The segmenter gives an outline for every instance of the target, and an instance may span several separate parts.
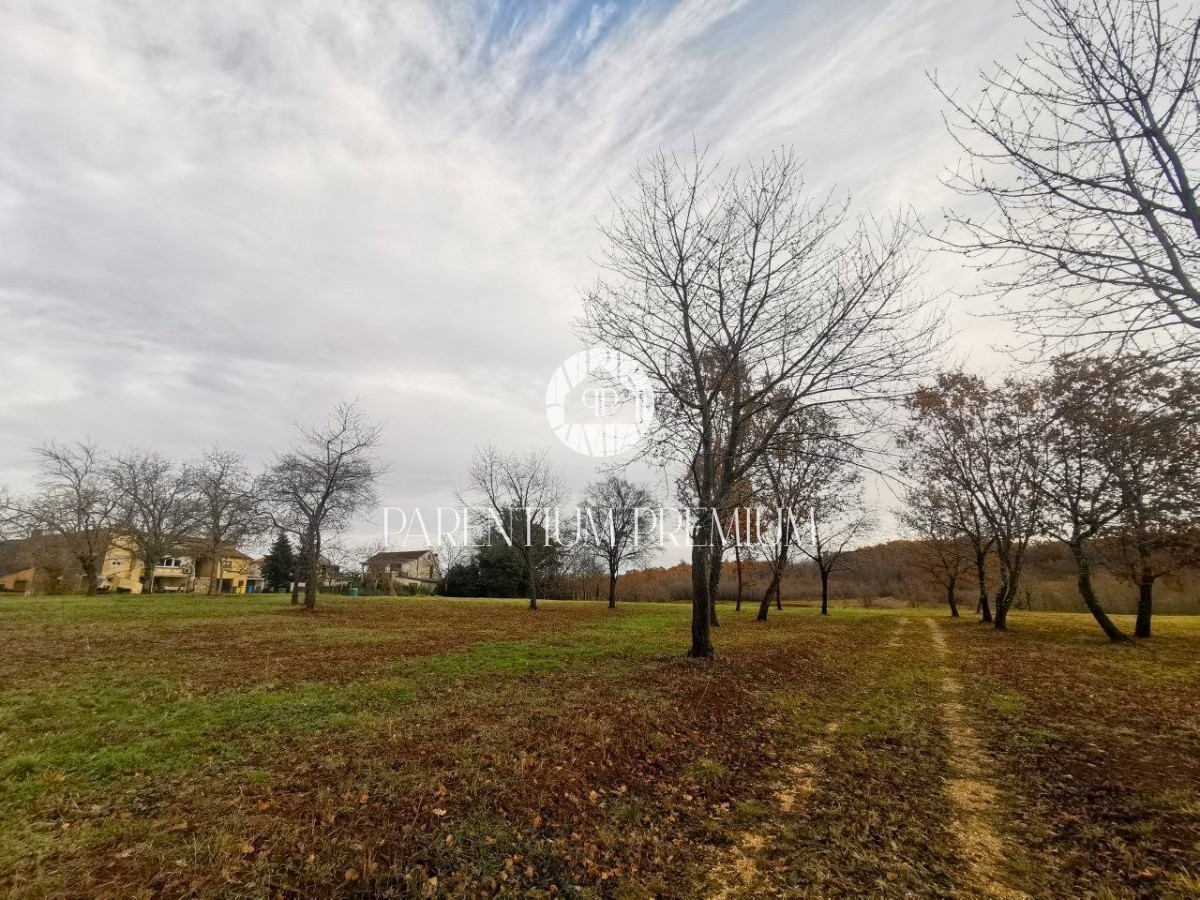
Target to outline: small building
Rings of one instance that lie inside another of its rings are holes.
[[[364,578],[380,586],[391,585],[392,589],[401,588],[432,593],[436,589],[440,574],[437,555],[430,550],[385,551],[375,554],[364,562]]]

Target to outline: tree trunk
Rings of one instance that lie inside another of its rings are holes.
[[[154,594],[154,573],[156,566],[143,559],[143,566],[144,570],[143,579],[143,594]]]
[[[995,600],[994,629],[999,630],[1007,630],[1007,616],[1011,607],[1013,599],[1016,595],[1018,579],[1016,573],[1010,573],[1002,569],[1001,576],[1001,586]]]
[[[1091,582],[1089,561],[1081,540],[1067,542],[1077,568],[1077,585],[1085,606],[1111,641],[1120,643],[1128,641],[1128,637],[1113,623],[1101,606],[1096,596]]]
[[[827,569],[823,567],[819,567],[821,582],[821,595],[822,599],[821,610],[821,615],[828,615],[828,585],[829,573]]]
[[[1151,638],[1152,602],[1152,594],[1155,577],[1148,567],[1143,566],[1140,573],[1138,588],[1139,588],[1139,595],[1134,635],[1138,638]]]
[[[617,570],[615,568],[610,569],[609,578],[608,601],[608,609],[616,609],[616,598]]]
[[[997,629],[1004,630],[1006,626],[1007,610],[1006,600],[1008,593],[1008,575],[1002,563],[1000,573],[1000,582],[995,597],[995,611],[994,624]],[[989,620],[983,619],[984,623]]]
[[[93,596],[97,593],[98,575],[98,567],[96,561],[94,559],[83,562],[83,567],[87,585],[84,592],[88,596]]]
[[[304,596],[304,605],[306,609],[311,610],[315,609],[319,587],[320,573],[320,554],[321,544],[319,532],[309,535],[303,563],[303,569],[306,576]]]
[[[778,568],[774,568],[772,576],[772,580],[767,587],[761,602],[756,620],[759,621],[767,621],[772,597],[777,587],[780,580],[780,574]]]
[[[214,544],[210,549],[210,574],[208,588],[207,592],[209,596],[213,596],[219,592],[220,580],[220,574],[223,568],[221,562],[218,558],[219,548]]]
[[[529,609],[533,611],[538,610],[538,603],[537,590],[533,560],[532,548],[526,548],[525,558],[530,602]]]
[[[986,577],[986,551],[977,551],[975,559],[979,593],[978,605],[982,623],[991,623],[993,619],[992,613],[987,590]]]
[[[702,533],[705,529],[701,526],[692,550],[692,606],[691,645],[688,655],[694,658],[711,658],[714,654],[711,639],[711,605],[708,593],[709,585],[709,559],[707,543],[707,536]]]
[[[787,567],[788,555],[791,538],[788,524],[786,520],[781,524],[781,533],[779,549],[775,558],[772,563],[772,578],[763,597],[757,618],[758,621],[767,621],[772,595],[774,595],[778,609],[782,610],[780,589],[782,576]]]
[[[319,586],[320,570],[320,556],[318,551],[313,551],[308,562],[306,578],[304,604],[305,608],[311,610],[315,609]]]
[[[953,576],[948,579],[947,592],[947,596],[951,617],[958,618],[960,614],[957,605],[955,595],[955,589],[957,578]]]
[[[735,564],[737,579],[737,589],[735,611],[740,612],[742,608],[743,594],[743,577],[742,560],[740,550],[740,536],[739,540],[735,541]]]
[[[716,606],[721,575],[724,548],[719,534],[714,533],[712,539],[713,544],[709,561],[709,584],[710,626],[719,628]]]

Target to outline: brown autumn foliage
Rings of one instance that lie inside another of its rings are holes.
[[[920,541],[896,540],[847,552],[846,570],[834,574],[829,587],[834,603],[871,606],[945,606],[946,592],[920,564]],[[1075,581],[1074,566],[1063,544],[1042,540],[1031,545],[1020,593],[1014,604],[1018,609],[1045,611],[1084,611]],[[617,596],[628,601],[687,601],[690,597],[690,568],[682,561],[674,566],[649,568],[621,575]],[[1161,599],[1160,611],[1169,614],[1200,614],[1200,569],[1187,569],[1162,582],[1156,601]],[[1113,613],[1134,613],[1137,603],[1137,586],[1102,568],[1096,572],[1096,589],[1102,603]],[[782,581],[782,599],[795,603],[820,602],[820,578],[814,565],[807,563],[793,566]],[[743,562],[746,601],[760,599],[771,577],[767,562]],[[978,587],[972,575],[959,580],[956,597],[965,614],[975,609]],[[736,592],[736,572],[733,561],[725,562],[719,600],[732,603]],[[994,591],[996,575],[994,558],[989,559],[989,588]]]

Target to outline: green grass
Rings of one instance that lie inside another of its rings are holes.
[[[0,598],[0,639],[8,650],[0,667],[0,885],[15,896],[231,895],[365,893],[383,896],[500,892],[593,896],[693,896],[708,891],[903,895],[943,895],[967,884],[944,786],[950,747],[940,713],[942,664],[959,670],[972,722],[988,746],[1014,859],[1009,875],[1029,891],[1170,892],[1200,871],[1195,717],[1200,621],[1164,619],[1152,643],[1112,648],[1078,615],[1016,615],[1008,635],[942,618],[951,653],[945,662],[933,654],[923,611],[785,609],[764,624],[722,608],[715,661],[686,660],[687,606],[548,603],[533,613],[521,602],[414,598],[323,598],[313,614],[276,597],[164,597]],[[784,812],[778,799],[782,781],[801,762],[812,765],[811,795]],[[1119,847],[1137,847],[1153,873],[1129,881]],[[737,852],[756,860],[753,885],[730,873]],[[1083,761],[1098,745],[1112,755],[1094,775]],[[1113,767],[1139,752],[1151,754],[1154,765]],[[1086,811],[1079,824],[1060,819],[1060,807]],[[757,851],[737,850],[747,833],[760,835]],[[1097,794],[1115,776],[1122,784],[1116,796]],[[823,740],[831,752],[810,758]]]

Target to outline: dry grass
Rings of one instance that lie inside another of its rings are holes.
[[[613,612],[597,604],[550,603],[534,614],[517,602],[425,599],[329,599],[312,615],[277,599],[157,598],[0,600],[0,805],[0,884],[15,896],[487,896],[499,893],[550,896],[946,895],[969,892],[969,873],[946,786],[953,747],[941,715],[943,666],[924,627],[898,628],[896,612],[846,610],[824,620],[810,610],[787,609],[764,625],[724,610],[716,662],[683,659],[687,609],[671,605],[628,606]],[[1036,896],[1068,884],[1123,893],[1175,889],[1196,873],[1196,718],[1180,691],[1195,691],[1200,630],[1188,622],[1150,648],[1108,648],[1074,616],[1017,617],[1014,635],[996,635],[968,624],[945,628],[950,660],[961,670],[963,712],[993,758],[984,764],[1017,852],[1006,878]],[[1074,722],[1098,709],[1146,737],[1128,746],[1120,735],[1104,745],[1118,766],[1139,746],[1158,754],[1155,764],[1123,771],[1126,789],[1097,803],[1077,828],[1047,814],[1048,801],[1092,803],[1094,785],[1059,783],[1060,765],[1029,737],[1051,721],[1073,721],[1068,746],[1085,748],[1103,737],[1101,726]],[[1154,872],[1121,876],[1103,829],[1112,829]],[[1063,700],[1081,674],[1106,682],[1082,707]],[[1106,685],[1150,685],[1150,701]],[[1108,848],[1089,864],[1083,851]]]

